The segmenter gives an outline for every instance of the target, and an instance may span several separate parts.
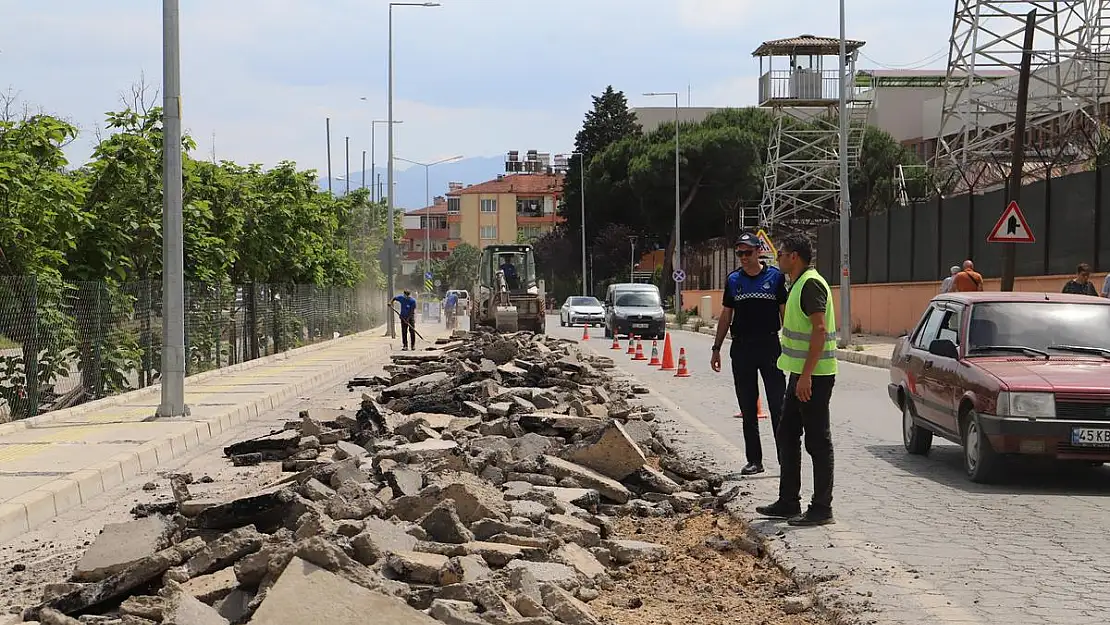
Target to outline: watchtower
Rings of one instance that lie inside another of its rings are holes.
[[[856,58],[864,42],[849,40],[846,47],[848,56],[846,74],[849,81],[846,110],[840,112],[839,39],[804,34],[796,37],[764,42],[752,54],[760,59],[759,106],[771,109],[774,122],[768,147],[763,196],[759,209],[760,222],[764,227],[778,232],[809,229],[836,219],[838,214],[837,199],[839,195],[839,126],[841,113],[849,116],[848,158],[850,168],[858,165],[863,138],[871,107],[871,97],[854,81]]]

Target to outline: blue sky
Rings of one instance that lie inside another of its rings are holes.
[[[395,89],[396,155],[424,162],[452,155],[493,156],[512,150],[569,151],[591,96],[610,84],[628,93],[632,105],[659,106],[663,102],[638,95],[645,91],[691,91],[694,106],[742,106],[754,103],[758,62],[749,55],[760,41],[807,33],[837,36],[837,0],[442,0],[439,8],[397,7],[394,11]],[[184,123],[207,157],[214,132],[217,157],[269,165],[284,159],[325,170],[324,118],[332,117],[333,155],[341,155],[344,135],[351,135],[352,166],[369,144],[369,119],[386,117],[387,0],[181,0]],[[70,150],[71,159],[86,159],[105,111],[119,109],[121,95],[142,76],[156,89],[161,85],[161,2],[153,0],[0,0],[0,89],[11,87],[29,105],[69,118],[84,131]],[[952,0],[848,0],[848,36],[868,41],[861,67],[911,65],[947,49]],[[385,160],[384,126],[378,126],[378,162]]]

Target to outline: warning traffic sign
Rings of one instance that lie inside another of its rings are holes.
[[[1003,212],[1000,218],[988,236],[987,241],[994,243],[1035,243],[1035,238],[1022,211],[1016,201],[1011,201]]]
[[[760,229],[756,235],[760,242],[760,251],[759,256],[765,258],[777,258],[777,251],[770,238],[764,230]]]

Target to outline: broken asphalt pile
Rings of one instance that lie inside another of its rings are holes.
[[[675,456],[654,429],[654,415],[635,400],[635,388],[611,378],[609,358],[581,356],[575,343],[527,333],[508,335],[457,332],[433,351],[396,354],[384,377],[352,379],[349,387],[366,390],[357,414],[321,421],[306,413],[279,432],[228,446],[224,452],[237,466],[278,461],[289,475],[262,491],[234,501],[198,501],[189,495],[190,476],[171,476],[174,503],[135,508],[135,521],[107,526],[80,560],[70,581],[47,587],[42,605],[24,610],[23,620],[52,624],[173,625],[350,623],[484,625],[592,625],[600,622],[587,603],[629,574],[629,564],[667,558],[662,545],[614,538],[611,523],[619,515],[666,516],[702,508],[718,508],[737,493],[718,494],[722,479]]]

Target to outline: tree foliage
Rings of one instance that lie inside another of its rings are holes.
[[[81,394],[71,404],[130,388],[137,370],[139,386],[154,382],[158,364],[158,331],[147,315],[136,321],[134,310],[156,307],[162,268],[162,110],[144,105],[142,88],[124,110],[106,114],[106,129],[86,165],[71,169],[62,149],[78,135],[75,127],[59,118],[41,114],[14,116],[9,98],[0,117],[0,337],[22,349],[0,351],[0,395],[15,415],[33,414],[39,407],[39,390],[80,370]],[[267,284],[264,296],[275,301],[294,284],[322,289],[384,283],[379,263],[387,210],[362,189],[342,198],[318,190],[316,173],[285,161],[272,168],[197,160],[187,153],[196,146],[188,136],[183,138],[183,196],[185,280],[205,292],[219,293],[235,284]],[[246,296],[228,295],[204,313],[216,329],[224,319],[256,304],[258,289],[252,286]],[[272,339],[288,347],[295,343],[302,324],[275,307],[270,333],[290,321],[293,334]],[[258,336],[252,336],[252,355],[258,356]],[[251,324],[261,324],[251,309]]]
[[[460,243],[452,251],[444,262],[443,271],[447,285],[453,288],[469,289],[477,276],[481,253],[479,249],[469,243]]]

